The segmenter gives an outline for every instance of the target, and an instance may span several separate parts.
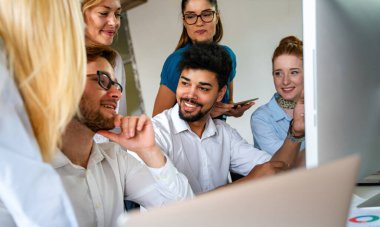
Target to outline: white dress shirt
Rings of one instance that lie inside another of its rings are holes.
[[[111,142],[98,144],[94,142],[88,164],[86,169],[80,166],[73,164],[60,150],[53,161],[53,166],[62,178],[64,185],[73,205],[80,226],[115,226],[117,219],[124,211],[124,200],[130,200],[138,203],[145,207],[161,206],[170,202],[183,200],[194,196],[186,177],[177,171],[168,158],[165,166],[157,169],[148,167],[137,160],[121,148],[118,144]]]
[[[179,117],[178,110],[178,104],[172,108],[165,111],[153,118],[153,124],[155,132],[156,142],[172,161],[178,170],[186,176],[195,194],[209,191],[228,183],[229,170],[246,176],[256,164],[261,164],[270,160],[271,156],[267,153],[257,149],[243,139],[238,132],[223,121],[219,120],[214,120],[210,117],[201,138],[192,131],[187,123]]]
[[[49,164],[43,162],[34,134],[23,104],[23,101],[6,67],[6,60],[3,51],[2,42],[0,38],[0,226],[77,226],[74,213],[59,176]]]

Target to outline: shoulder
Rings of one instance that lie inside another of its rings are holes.
[[[252,113],[251,117],[252,119],[257,118],[261,118],[269,116],[271,112],[268,104],[270,103],[267,103],[259,107]]]
[[[171,116],[172,108],[165,110],[161,113],[152,118],[152,122],[154,130],[157,131],[157,130],[163,132],[161,131],[165,131],[170,130],[170,122],[172,121]]]
[[[123,153],[124,151],[120,145],[116,143],[112,142],[107,142],[103,143],[97,143],[96,145],[101,153],[105,156],[110,157],[108,158],[114,159],[118,157],[116,156],[123,156]],[[95,146],[95,143],[94,144]]]
[[[259,107],[252,113],[251,118],[252,120],[259,119],[267,119],[272,118],[273,115],[275,110],[274,110],[272,106],[276,103],[275,96],[276,95],[272,96],[271,100],[265,104]]]
[[[168,56],[165,62],[166,63],[171,63],[176,62],[178,63],[182,58],[183,51],[184,53],[189,47],[189,45],[187,45],[183,47],[176,50],[171,54]]]
[[[228,53],[232,59],[232,60],[236,60],[236,56],[232,49],[229,47],[225,45],[221,45]]]
[[[213,121],[217,129],[218,133],[222,132],[223,131],[228,133],[232,133],[236,130],[226,122],[222,120],[218,119],[213,119]]]
[[[127,166],[128,167],[132,167],[138,165],[139,165],[140,161],[135,157],[129,153],[126,149],[123,148],[118,144],[114,142],[105,142],[107,143],[103,143],[97,144],[97,145],[100,151],[106,160],[116,167],[116,165],[119,169],[119,171],[125,171]]]
[[[186,46],[185,47],[178,49],[168,56],[164,63],[161,74],[161,79],[168,82],[164,82],[163,84],[170,83],[174,83],[173,86],[175,86],[177,82],[178,81],[174,80],[179,78],[179,71],[178,66],[182,58],[182,54],[185,50]],[[172,90],[176,90],[173,87]]]

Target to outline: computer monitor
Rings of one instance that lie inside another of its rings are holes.
[[[366,176],[380,170],[380,0],[303,0],[303,17],[305,104],[306,138],[306,167],[313,167],[357,152],[362,157],[358,180],[362,179]]]

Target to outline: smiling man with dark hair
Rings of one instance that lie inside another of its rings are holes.
[[[157,143],[173,162],[177,169],[186,175],[193,190],[196,194],[209,191],[228,184],[228,176],[230,171],[246,176],[235,183],[242,182],[256,178],[277,173],[293,167],[298,160],[300,143],[298,139],[304,135],[303,101],[296,104],[294,121],[289,130],[289,135],[284,144],[272,158],[267,152],[256,149],[243,139],[238,132],[223,121],[211,118],[210,114],[215,104],[222,99],[226,90],[226,79],[230,70],[228,66],[231,60],[225,50],[217,44],[197,44],[189,48],[183,55],[183,59],[180,65],[181,74],[176,93],[177,104],[172,108],[167,110],[153,118],[153,123]]]

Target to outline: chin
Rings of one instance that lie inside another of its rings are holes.
[[[104,38],[100,39],[102,40],[97,40],[99,41],[98,43],[102,45],[109,46],[113,43],[113,36],[112,38],[106,37]]]
[[[197,43],[208,43],[213,42],[209,40],[211,39],[203,38],[197,38],[197,40],[196,38],[194,42]]]
[[[279,94],[283,99],[288,100],[294,100],[296,96],[292,94],[287,93],[283,94],[285,93],[279,93]]]

